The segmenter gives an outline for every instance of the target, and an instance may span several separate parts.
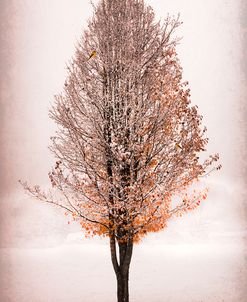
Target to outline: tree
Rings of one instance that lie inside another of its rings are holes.
[[[181,23],[178,18],[167,17],[163,24],[156,22],[153,10],[141,0],[102,0],[94,8],[94,14],[77,46],[75,55],[68,67],[68,76],[64,85],[63,92],[55,97],[55,102],[50,111],[50,116],[58,125],[58,130],[52,140],[51,150],[57,161],[49,176],[53,188],[46,193],[38,186],[30,186],[25,182],[21,182],[24,187],[32,196],[63,209],[79,223],[86,234],[108,236],[110,240],[111,259],[117,280],[117,292],[118,302],[129,302],[128,282],[133,246],[143,236],[149,232],[155,232],[165,228],[169,219],[175,215],[180,215],[199,206],[201,200],[206,198],[207,190],[189,193],[189,189],[194,182],[207,173],[210,166],[219,159],[218,154],[211,156],[201,163],[198,154],[205,150],[208,140],[205,136],[206,128],[201,128],[202,116],[198,114],[197,106],[191,106],[188,83],[182,81],[182,69],[176,52],[177,38],[172,36]],[[221,168],[217,166],[210,171]]]

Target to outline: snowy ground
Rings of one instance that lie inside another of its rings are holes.
[[[132,302],[161,302],[165,301],[174,302],[242,302],[246,301],[243,287],[246,269],[243,265],[245,256],[244,247],[239,244],[167,244],[161,244],[147,239],[143,244],[135,246],[130,276],[130,293]],[[65,244],[51,248],[29,248],[25,249],[5,248],[0,250],[1,267],[5,273],[1,275],[1,302],[7,302],[96,302],[112,302],[116,301],[115,277],[111,265],[108,244],[106,240],[83,240],[81,245],[69,237]]]

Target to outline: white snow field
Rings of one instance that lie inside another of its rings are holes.
[[[136,246],[134,252],[130,275],[130,302],[161,302],[165,301],[176,302],[242,302],[246,301],[243,285],[246,271],[243,265],[245,256],[243,250],[239,245],[219,244],[159,244],[149,241]],[[21,249],[1,249],[1,266],[2,270],[1,279],[1,302],[112,302],[116,301],[116,284],[113,270],[110,261],[110,256],[107,242],[93,241],[92,243],[86,242],[82,244],[64,244],[53,248]]]

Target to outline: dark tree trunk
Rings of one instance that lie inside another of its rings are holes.
[[[129,302],[129,272],[125,273],[127,274],[119,274],[117,277],[117,292],[118,302]]]
[[[131,239],[127,242],[123,242],[123,243],[118,242],[119,252],[119,260],[117,259],[116,244],[114,235],[112,235],[110,239],[111,253],[111,257],[113,265],[117,280],[117,302],[129,302],[129,270],[132,254],[133,247],[133,243]]]

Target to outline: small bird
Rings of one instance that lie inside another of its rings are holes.
[[[175,146],[177,150],[181,150],[183,148],[177,143],[176,142]]]
[[[97,52],[94,50],[93,50],[88,59],[89,60],[97,55]]]

